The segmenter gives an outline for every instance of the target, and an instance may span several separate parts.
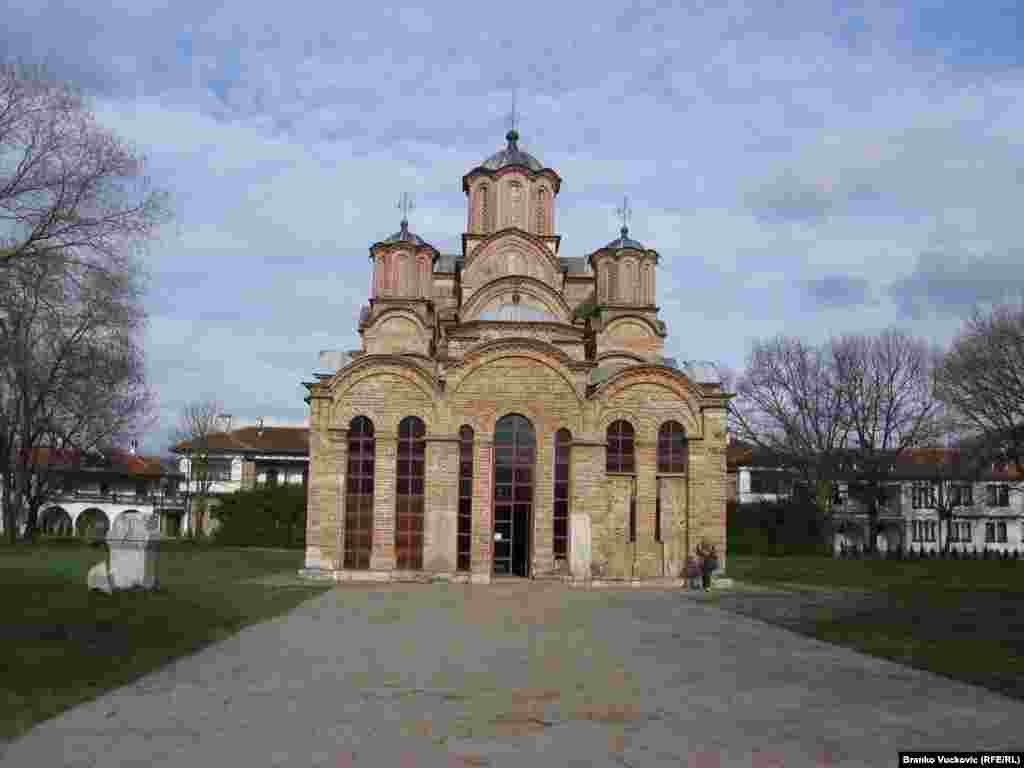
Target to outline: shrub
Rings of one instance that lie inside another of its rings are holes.
[[[825,554],[832,554],[832,544],[827,533],[827,523],[812,503],[796,502],[740,504],[732,500],[727,506],[728,549],[730,553],[744,555],[764,555],[771,556]]]
[[[212,542],[219,545],[303,548],[305,541],[306,511],[306,490],[304,486],[287,485],[263,487],[219,496],[219,505],[210,512],[219,525],[212,535]]]

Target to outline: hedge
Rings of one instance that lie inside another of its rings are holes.
[[[220,524],[211,536],[214,544],[230,546],[243,546],[305,548],[306,508],[306,486],[284,485],[262,487],[219,496],[217,505],[211,509],[210,515]]]

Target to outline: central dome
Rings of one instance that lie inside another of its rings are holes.
[[[517,165],[526,167],[533,171],[539,171],[543,169],[543,165],[532,155],[519,149],[517,143],[519,137],[518,132],[513,129],[508,132],[506,136],[508,143],[506,148],[497,152],[482,163],[481,168],[494,171],[509,166]]]

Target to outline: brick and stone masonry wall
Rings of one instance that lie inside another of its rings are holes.
[[[574,434],[570,455],[570,514],[590,514],[593,573],[644,578],[677,576],[685,557],[703,537],[714,543],[725,561],[725,412],[720,401],[701,406],[699,396],[669,374],[641,373],[615,381],[591,399],[582,400],[582,373],[565,371],[562,364],[532,351],[499,353],[452,370],[445,391],[428,392],[425,378],[394,365],[364,366],[340,392],[312,398],[307,565],[338,569],[342,560],[347,428],[353,415],[367,415],[374,422],[376,442],[375,515],[371,569],[385,572],[394,569],[395,454],[398,423],[404,416],[417,415],[427,424],[428,450],[424,569],[454,573],[458,500],[458,430],[464,423],[474,430],[474,464],[471,568],[475,578],[486,580],[491,572],[493,484],[493,428],[498,417],[518,412],[532,421],[537,439],[534,492],[533,573],[540,575],[553,571],[553,485],[554,433],[564,426]],[[656,459],[657,432],[668,418],[681,422],[691,437],[689,475],[658,478]],[[635,428],[638,471],[635,478],[605,475],[605,429],[615,418],[626,418]],[[628,541],[629,500],[635,481],[637,498],[637,541]],[[655,538],[655,512],[659,481],[662,489],[662,542]]]

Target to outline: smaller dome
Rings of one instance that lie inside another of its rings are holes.
[[[628,228],[624,225],[620,231],[620,237],[604,246],[604,249],[616,250],[628,248],[640,250],[646,250],[645,246],[641,243],[628,237]]]
[[[413,243],[418,246],[422,246],[433,247],[417,235],[411,232],[408,228],[408,221],[403,219],[401,223],[401,229],[381,242],[384,244],[392,244],[402,242],[408,242]]]
[[[494,171],[508,166],[517,165],[525,166],[532,171],[539,171],[543,169],[542,163],[530,154],[519,149],[517,143],[519,136],[518,132],[512,128],[505,136],[508,143],[506,148],[497,152],[482,163],[480,167]]]

